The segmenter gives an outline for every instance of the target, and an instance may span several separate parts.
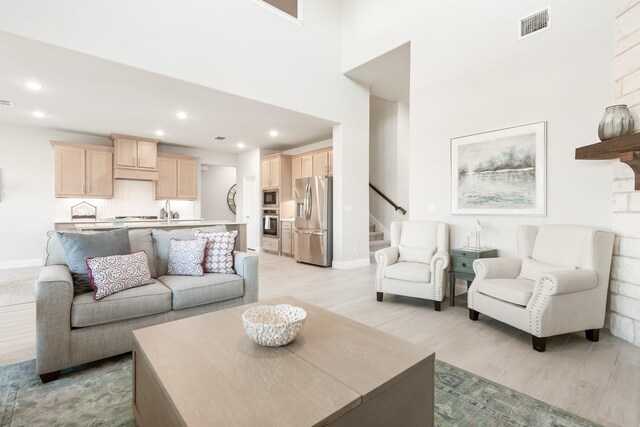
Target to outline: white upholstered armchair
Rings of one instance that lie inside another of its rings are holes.
[[[427,221],[391,222],[390,232],[391,246],[377,251],[375,257],[377,264],[375,283],[378,301],[382,301],[384,292],[400,295],[433,300],[435,305],[435,310],[440,311],[442,301],[444,297],[446,270],[449,264],[449,250],[448,227],[446,223]]]
[[[613,234],[584,226],[566,225],[546,225],[542,226],[520,226],[517,231],[518,258],[488,258],[475,260],[473,266],[476,276],[469,290],[468,297],[469,316],[471,320],[477,320],[480,312],[531,334],[534,350],[541,352],[545,351],[547,337],[584,330],[588,340],[596,342],[599,338],[599,331],[604,325],[607,295],[614,238]]]

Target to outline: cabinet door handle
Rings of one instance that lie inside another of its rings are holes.
[[[467,267],[467,264],[466,263],[462,263],[463,268],[464,267]]]

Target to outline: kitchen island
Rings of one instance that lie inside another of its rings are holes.
[[[167,230],[195,228],[204,228],[222,225],[226,226],[228,231],[238,230],[238,235],[236,242],[236,250],[244,252],[247,252],[246,235],[246,223],[210,220],[173,220],[170,222],[159,220],[137,220],[133,221],[120,221],[112,222],[98,221],[66,222],[58,222],[54,224],[57,231],[70,231],[87,232],[106,231],[124,228],[135,229],[153,228]]]

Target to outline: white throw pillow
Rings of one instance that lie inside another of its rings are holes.
[[[405,245],[399,245],[399,262],[415,262],[429,264],[433,256],[435,248],[433,247],[424,247],[426,248],[403,246]]]
[[[86,259],[86,263],[89,277],[94,290],[94,299],[98,300],[118,292],[135,287],[154,283],[149,271],[146,253],[143,250],[129,255],[118,255],[102,257],[90,257]]]
[[[539,277],[545,273],[556,271],[565,270],[574,270],[577,268],[574,266],[561,266],[549,264],[537,261],[527,257],[523,259],[522,264],[520,275],[517,277],[520,279],[524,279],[536,281]]]
[[[208,240],[206,239],[181,240],[175,239],[171,239],[170,246],[168,268],[168,275],[200,276],[204,276],[204,268],[205,250]]]
[[[204,270],[207,273],[216,273],[235,274],[233,252],[235,247],[235,243],[238,232],[237,230],[226,232],[216,232],[212,233],[196,230],[195,237],[199,239],[208,239],[205,255]]]

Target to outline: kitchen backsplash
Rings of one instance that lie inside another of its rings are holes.
[[[149,181],[114,180],[114,199],[66,198],[56,198],[56,222],[71,221],[71,207],[84,201],[97,207],[97,218],[112,218],[118,216],[159,216],[161,208],[165,206],[165,200],[155,200],[154,191],[154,183]],[[195,201],[176,200],[171,202],[171,208],[173,212],[178,212],[181,218],[190,219],[195,218]]]

